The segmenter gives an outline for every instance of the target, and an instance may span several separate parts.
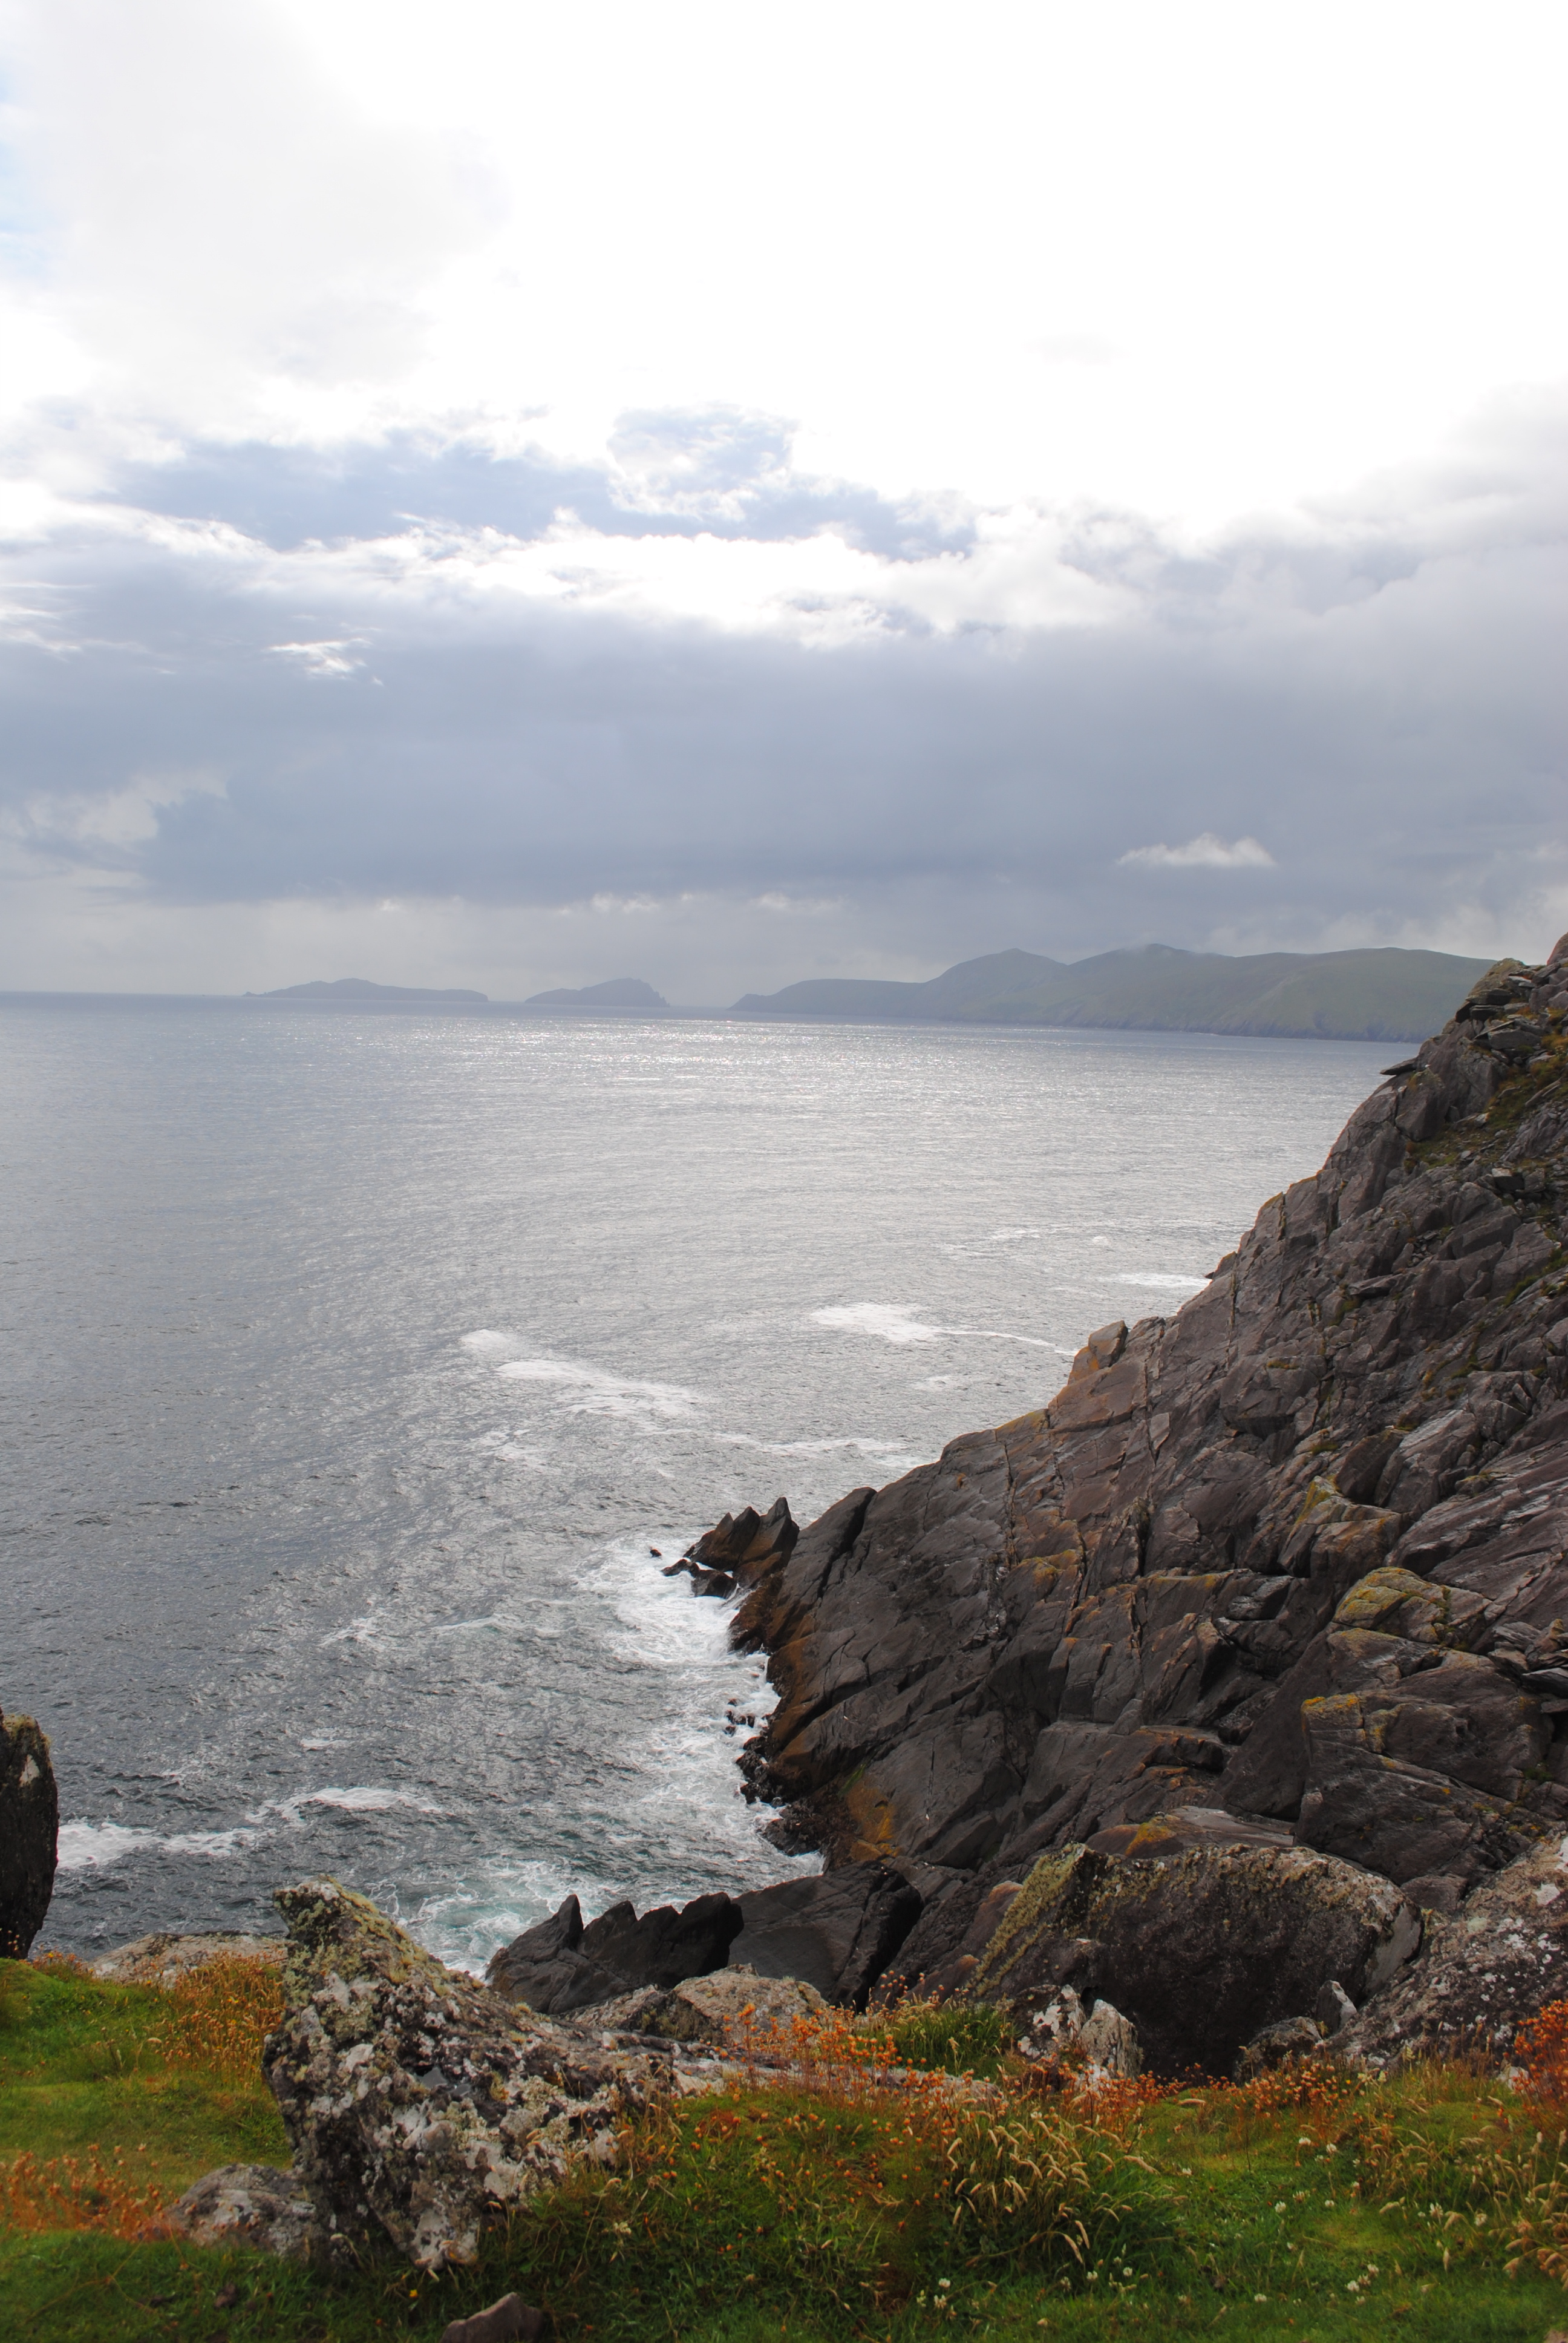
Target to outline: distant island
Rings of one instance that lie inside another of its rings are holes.
[[[644,980],[632,978],[619,978],[580,989],[558,988],[531,996],[522,1004],[528,1008],[585,1008],[668,1009],[667,1000]]]
[[[1282,952],[1234,956],[1153,945],[1107,951],[1070,963],[1017,948],[966,960],[923,982],[845,978],[805,979],[769,994],[748,993],[728,1008],[676,1007],[642,978],[621,977],[578,988],[559,987],[534,994],[522,1002],[494,1002],[478,990],[379,984],[359,978],[305,982],[243,997],[347,1006],[399,1004],[560,1011],[641,1011],[691,1017],[1020,1025],[1404,1043],[1440,1029],[1491,962],[1437,951],[1386,947],[1311,954]]]
[[[1380,948],[1313,954],[1273,953],[1237,957],[1154,945],[1106,952],[1070,964],[1017,949],[963,961],[925,983],[834,978],[807,980],[769,995],[747,994],[730,1012],[758,1018],[839,1018],[862,1021],[954,1021],[1223,1033],[1265,1037],[1408,1041],[1439,1029],[1491,962],[1427,950]]]
[[[247,993],[245,998],[290,999],[347,1003],[374,1001],[419,1001],[467,1004],[486,1004],[489,996],[480,991],[463,989],[439,989],[380,984],[357,977],[329,981],[315,980],[276,989],[260,994]]]

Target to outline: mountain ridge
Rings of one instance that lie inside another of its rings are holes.
[[[1388,946],[1316,954],[1273,953],[1231,956],[1154,944],[1107,951],[1070,964],[1014,948],[960,963],[922,983],[835,978],[805,980],[772,994],[746,994],[729,1013],[769,1018],[840,1017],[869,1021],[994,1022],[1121,1030],[1222,1032],[1262,1037],[1412,1041],[1434,1030],[1491,963],[1455,955]]]

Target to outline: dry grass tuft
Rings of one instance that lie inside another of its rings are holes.
[[[90,2230],[132,2242],[166,2233],[162,2212],[166,2192],[159,2187],[139,2187],[125,2167],[122,2152],[116,2150],[107,2163],[96,2147],[89,2148],[84,2160],[66,2156],[40,2161],[27,2152],[0,2168],[0,2228],[21,2234]]]

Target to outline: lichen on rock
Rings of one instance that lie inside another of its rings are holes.
[[[289,1926],[285,2019],[266,2043],[263,2062],[296,2152],[296,2170],[339,2249],[382,2231],[413,2263],[434,2269],[475,2260],[485,2227],[579,2162],[614,2163],[622,2124],[669,2088],[669,2063],[652,2051],[613,2048],[520,2009],[435,1960],[367,1900],[328,1877],[278,1891],[276,1900]]]

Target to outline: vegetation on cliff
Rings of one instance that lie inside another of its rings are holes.
[[[367,2343],[372,2337],[427,2338],[512,2288],[548,2308],[562,2343],[641,2343],[658,2334],[709,2343],[959,2335],[1101,2340],[1157,2332],[1332,2342],[1370,2333],[1533,2343],[1567,2312],[1568,2168],[1563,2162],[1563,2031],[1553,2018],[1536,2031],[1520,2093],[1472,2066],[1416,2067],[1394,2082],[1363,2082],[1327,2065],[1270,2073],[1248,2087],[1123,2085],[1094,2094],[1041,2087],[1019,2060],[1000,2062],[1001,2089],[975,2098],[900,2077],[914,2047],[942,2069],[985,2031],[983,2013],[913,2012],[901,2025],[836,2013],[799,2026],[797,2083],[696,2097],[627,2127],[618,2169],[584,2169],[520,2209],[473,2268],[435,2278],[390,2252],[334,2272],[156,2237],[156,2206],[214,2161],[280,2153],[283,2140],[258,2068],[261,2037],[279,2006],[276,1973],[234,1963],[169,1990],[106,1985],[64,1965],[0,1969],[0,2276],[7,2335],[50,2343],[223,2337],[243,2343]]]

